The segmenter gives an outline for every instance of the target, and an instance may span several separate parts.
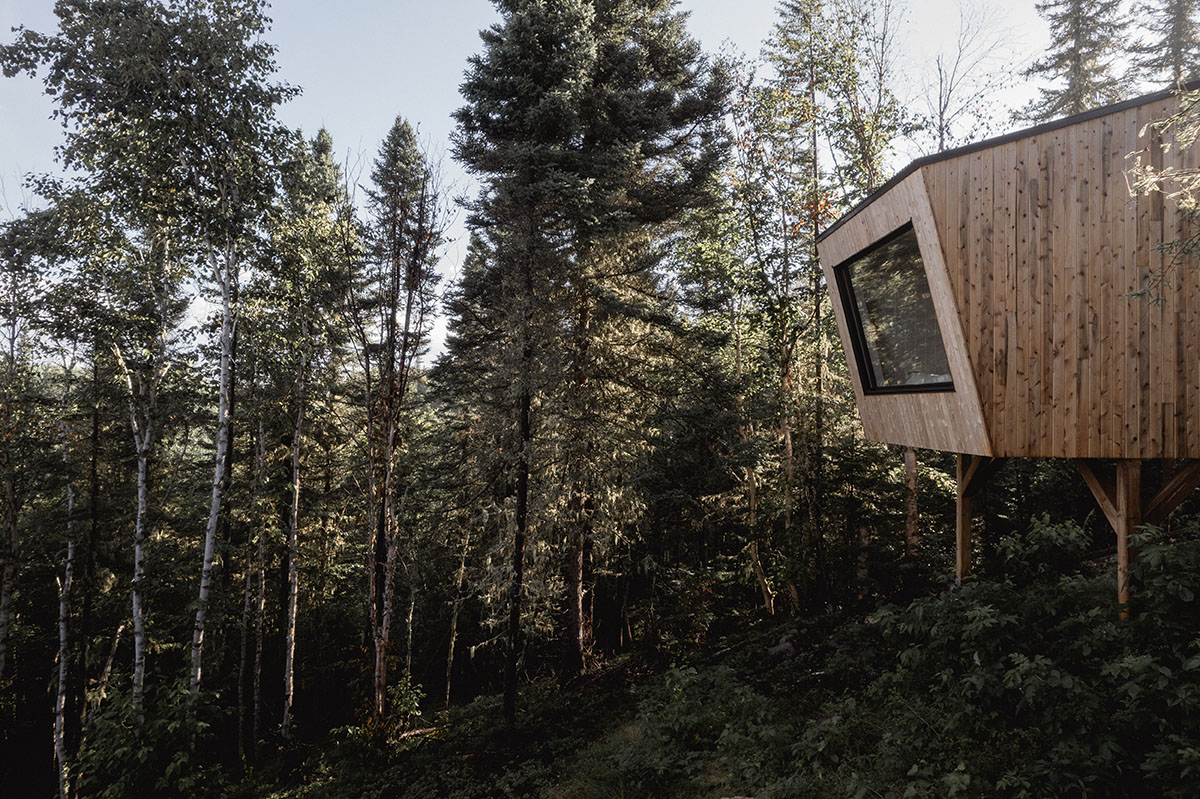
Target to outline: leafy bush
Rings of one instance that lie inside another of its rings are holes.
[[[189,720],[189,693],[186,679],[148,689],[145,698],[145,715],[140,734],[135,733],[135,715],[131,700],[126,693],[114,693],[90,717],[86,743],[80,752],[80,772],[83,776],[82,795],[99,799],[122,799],[135,796],[174,797],[218,797],[226,795],[228,785],[223,769],[204,754],[215,749],[213,731],[220,719],[219,696],[211,691],[202,693]]]
[[[945,796],[1191,796],[1200,764],[1200,653],[1195,596],[1200,593],[1200,541],[1166,544],[1158,533],[1142,536],[1134,575],[1137,585],[1131,618],[1121,621],[1113,604],[1113,575],[1089,576],[1080,567],[1085,535],[1075,526],[1036,522],[1026,537],[1001,542],[1007,580],[977,583],[876,614],[868,632],[877,646],[894,654],[893,665],[863,689],[831,701],[795,747],[818,795]]]
[[[623,726],[607,738],[582,750],[564,772],[572,776],[547,794],[566,799],[594,799],[616,797],[727,795],[732,791],[748,792],[784,768],[793,731],[766,699],[741,682],[737,674],[726,665],[700,669],[693,667],[673,668],[653,683],[640,702],[636,722]]]

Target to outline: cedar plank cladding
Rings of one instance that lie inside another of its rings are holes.
[[[911,220],[917,235],[933,302],[954,384],[962,389],[948,392],[865,395],[858,370],[851,368],[851,377],[866,434],[872,439],[920,447],[967,452],[986,455],[991,453],[958,318],[953,291],[944,268],[923,179],[919,173],[915,172],[861,212],[855,225],[841,229],[838,236],[825,239],[821,244],[821,258],[829,286],[836,285],[831,265],[843,261]],[[842,342],[849,342],[845,307],[836,300],[833,304]]]
[[[1176,202],[1161,195],[1130,197],[1126,173],[1129,153],[1148,145],[1155,165],[1195,165],[1198,149],[1163,152],[1155,132],[1139,135],[1146,124],[1173,113],[1179,101],[1174,94],[1161,93],[919,161],[820,236],[817,246],[829,284],[865,430],[873,440],[980,455],[1082,458],[1200,458],[1200,274],[1186,266],[1173,270],[1159,302],[1133,294],[1165,263],[1158,246],[1186,232]],[[835,292],[834,268],[912,219],[954,382],[951,392],[863,393],[840,296]]]

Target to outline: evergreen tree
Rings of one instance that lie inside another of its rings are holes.
[[[1077,114],[1114,101],[1120,96],[1122,85],[1114,71],[1116,57],[1121,52],[1126,33],[1126,21],[1122,14],[1119,0],[1044,0],[1035,7],[1050,26],[1051,44],[1044,57],[1034,62],[1024,73],[1026,77],[1044,78],[1053,82],[1052,87],[1040,89],[1040,97],[1021,112],[1024,118],[1036,121]]]
[[[1155,82],[1178,85],[1195,80],[1200,74],[1200,6],[1193,0],[1158,0],[1148,6],[1138,23],[1150,36],[1149,40],[1142,40],[1133,46],[1134,66],[1141,75]]]
[[[413,461],[405,459],[413,433],[413,399],[420,356],[426,351],[438,278],[435,267],[446,224],[446,209],[441,196],[438,171],[419,147],[412,126],[398,116],[382,144],[371,173],[373,187],[367,191],[370,219],[365,232],[366,255],[352,312],[366,414],[365,453],[369,530],[368,598],[372,645],[372,716],[381,723],[386,710],[389,649],[394,610],[396,571],[402,556],[401,528],[411,514]]]
[[[568,531],[564,561],[569,671],[583,668],[587,636],[583,605],[584,559],[598,516],[607,524],[628,522],[598,505],[597,498],[622,493],[614,478],[627,469],[601,464],[600,453],[636,449],[606,446],[597,440],[614,428],[597,414],[596,394],[618,385],[600,378],[598,344],[610,319],[619,328],[647,313],[629,301],[637,290],[652,298],[653,233],[699,202],[719,157],[724,86],[683,33],[684,18],[659,0],[598,2],[498,2],[504,21],[483,34],[487,51],[473,60],[462,92],[469,104],[457,113],[456,157],[485,180],[485,189],[473,207],[473,224],[487,229],[500,274],[511,348],[500,360],[518,388],[510,418],[518,436],[511,443],[514,530],[505,695],[505,714],[515,713],[515,668],[519,655],[525,545],[531,525],[531,473],[562,474],[564,495],[537,492],[537,506],[546,523]],[[561,458],[557,471],[530,460],[542,447],[551,459]],[[533,445],[537,430],[554,432],[541,446]],[[565,362],[551,360],[556,344],[567,351]],[[538,404],[539,419],[532,418],[536,398],[558,399]],[[619,366],[603,374],[621,374]]]

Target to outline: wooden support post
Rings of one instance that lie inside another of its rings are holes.
[[[956,540],[956,554],[955,565],[956,583],[961,584],[969,575],[971,566],[972,520],[971,495],[964,490],[966,485],[967,456],[959,454],[957,458]]]
[[[957,454],[956,548],[956,582],[960,584],[968,577],[971,569],[972,517],[972,498],[987,481],[1004,463],[1006,459],[964,454]]]
[[[1121,618],[1128,616],[1129,588],[1128,583],[1130,556],[1127,536],[1143,523],[1141,505],[1141,483],[1142,461],[1134,459],[1118,460],[1112,480],[1099,470],[1095,462],[1080,460],[1076,461],[1077,467],[1116,534],[1117,568],[1117,600],[1121,608]],[[1152,503],[1151,507],[1168,508],[1171,499],[1179,495],[1182,489],[1173,479]]]
[[[1117,463],[1116,482],[1116,510],[1120,523],[1116,530],[1117,546],[1117,596],[1122,618],[1128,617],[1129,587],[1128,583],[1129,571],[1129,557],[1128,536],[1142,523],[1140,494],[1142,464],[1140,460],[1122,460]]]

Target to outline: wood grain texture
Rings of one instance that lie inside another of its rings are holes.
[[[1200,458],[1200,279],[1195,268],[1172,269],[1158,302],[1134,294],[1169,263],[1158,248],[1185,232],[1177,204],[1161,195],[1131,197],[1128,187],[1129,154],[1147,147],[1156,167],[1196,163],[1196,149],[1164,152],[1152,131],[1139,135],[1147,123],[1170,114],[1179,102],[1172,96],[925,164],[822,239],[818,250],[832,286],[832,267],[912,218],[921,247],[956,390],[949,394],[865,395],[855,376],[855,391],[868,436],[880,441],[981,455],[1119,459]],[[844,343],[848,343],[841,303],[834,302]]]
[[[864,429],[870,439],[924,448],[992,455],[974,375],[964,339],[964,331],[933,221],[934,217],[921,173],[915,172],[858,214],[852,225],[843,226],[820,243],[819,252],[828,286],[836,286],[833,267],[911,220],[918,240],[955,390],[946,392],[865,395],[857,367],[849,369]],[[845,310],[838,298],[833,304],[840,334],[849,356],[853,360]]]

